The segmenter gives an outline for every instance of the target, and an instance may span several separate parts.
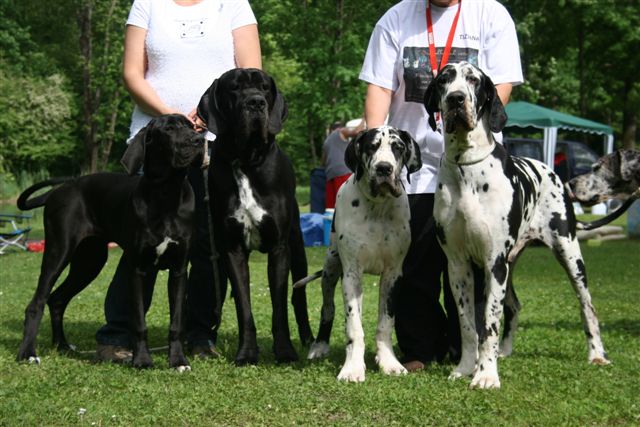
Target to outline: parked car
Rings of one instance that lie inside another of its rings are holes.
[[[557,141],[554,160],[554,169],[564,183],[574,177],[591,171],[591,166],[597,161],[599,157],[597,153],[583,143],[574,141]],[[517,156],[532,158],[538,160],[543,161],[543,141],[539,139],[513,138],[505,138],[503,142],[509,154]]]

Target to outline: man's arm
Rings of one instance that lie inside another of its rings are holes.
[[[497,84],[495,85],[497,93],[503,105],[506,105],[509,101],[510,95],[512,91],[513,85],[510,83],[500,83],[502,84]]]

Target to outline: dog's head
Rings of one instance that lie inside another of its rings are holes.
[[[345,163],[355,174],[356,180],[366,179],[369,184],[369,190],[373,196],[390,194],[396,197],[400,196],[403,191],[401,179],[401,172],[404,165],[407,169],[407,180],[410,174],[420,169],[422,165],[418,146],[408,132],[388,126],[384,126],[363,131],[349,143],[345,152]]]
[[[269,140],[268,135],[274,135],[280,132],[288,114],[286,102],[278,90],[272,77],[258,69],[242,69],[238,68],[226,72],[216,79],[202,96],[197,109],[199,115],[207,124],[208,129],[217,136],[233,133],[241,139],[246,139],[252,136],[258,136],[264,141]]]
[[[623,149],[614,152],[600,158],[592,167],[592,171],[576,177],[569,181],[568,186],[573,199],[589,206],[614,198],[628,198],[640,188],[640,151]]]
[[[424,104],[429,116],[429,123],[433,130],[436,130],[435,113],[441,112],[444,123],[444,129],[447,134],[452,134],[458,132],[467,133],[473,130],[486,119],[486,125],[493,132],[499,132],[504,128],[507,118],[504,108],[498,96],[493,81],[481,70],[468,62],[459,63],[446,65],[430,83],[425,93]]]
[[[144,164],[144,173],[146,177],[157,180],[163,180],[177,170],[185,170],[190,166],[200,166],[203,160],[204,150],[204,138],[202,134],[194,131],[192,123],[184,116],[179,114],[170,114],[156,117],[137,133],[130,143],[121,160],[126,171],[131,175],[137,174]]]

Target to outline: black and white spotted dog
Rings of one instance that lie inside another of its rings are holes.
[[[442,158],[434,209],[439,241],[447,256],[450,282],[460,317],[462,341],[462,358],[450,377],[473,376],[471,388],[500,388],[496,359],[500,355],[498,339],[503,308],[506,322],[501,351],[504,356],[511,352],[519,305],[512,286],[512,275],[515,262],[526,245],[533,240],[540,240],[550,247],[567,273],[580,302],[582,318],[587,339],[589,362],[596,364],[609,364],[601,339],[598,321],[587,286],[587,276],[576,234],[576,221],[571,202],[558,176],[543,163],[529,159],[509,156],[502,145],[495,142],[491,132],[499,132],[506,124],[506,115],[492,82],[481,70],[466,62],[447,65],[430,84],[425,94],[425,106],[430,116],[430,124],[435,128],[434,113],[441,112],[444,123],[445,153]],[[485,302],[477,315],[474,299],[474,271],[483,275]],[[482,322],[476,330],[476,319]]]
[[[335,232],[322,271],[294,285],[300,286],[322,274],[323,302],[319,334],[308,353],[309,360],[326,356],[329,351],[329,341],[334,315],[334,294],[337,281],[342,276],[347,338],[346,360],[338,376],[339,380],[361,382],[365,380],[364,335],[362,324],[362,281],[364,273],[380,274],[379,313],[376,337],[377,350],[376,359],[381,371],[387,374],[405,374],[406,370],[395,357],[391,341],[394,319],[391,297],[392,290],[402,273],[402,264],[411,240],[409,225],[410,214],[408,200],[401,181],[401,173],[406,165],[408,175],[420,169],[419,147],[407,132],[383,125],[359,134],[348,146],[345,153],[346,164],[354,173],[339,190],[336,201],[334,222]]]
[[[589,206],[614,198],[628,198],[640,192],[640,151],[621,149],[602,157],[592,166],[592,171],[574,178],[568,183],[574,199]]]
[[[578,223],[578,229],[590,230],[609,223],[624,213],[640,196],[640,151],[636,150],[621,149],[600,158],[592,167],[592,171],[574,178],[567,183],[568,190],[572,199],[585,205],[590,206],[615,198],[625,199],[620,207],[603,218],[587,223]]]

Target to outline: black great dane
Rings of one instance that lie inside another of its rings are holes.
[[[186,277],[187,256],[191,241],[195,206],[193,191],[186,178],[188,167],[202,165],[204,151],[203,136],[194,131],[189,120],[180,114],[156,117],[134,137],[123,157],[123,163],[129,174],[105,173],[93,174],[70,180],[51,180],[36,184],[23,192],[18,199],[18,207],[24,211],[44,205],[44,221],[46,245],[37,290],[25,312],[24,335],[17,357],[18,361],[40,362],[36,354],[36,336],[46,302],[49,307],[53,332],[53,344],[62,351],[70,348],[63,331],[63,316],[69,301],[95,279],[107,260],[108,243],[114,241],[124,250],[123,254],[135,268],[131,281],[131,329],[133,349],[133,366],[140,368],[152,367],[152,361],[148,350],[142,291],[144,282],[154,283],[159,269],[169,269],[169,298],[171,317],[169,333],[169,365],[182,372],[190,369],[181,341]],[[70,263],[69,274],[61,285],[50,295],[55,282],[64,269]],[[61,185],[40,196],[29,198],[36,191],[63,182]],[[137,174],[143,164],[144,175]]]
[[[198,114],[206,123],[209,130],[217,136],[212,148],[209,175],[210,206],[212,214],[216,249],[221,253],[232,287],[239,327],[239,346],[235,359],[237,365],[258,363],[258,349],[255,324],[251,310],[250,293],[249,254],[253,249],[268,254],[268,279],[273,311],[272,320],[273,348],[277,362],[290,362],[299,359],[290,339],[287,310],[288,278],[290,268],[294,281],[307,275],[307,264],[299,221],[299,211],[295,197],[295,176],[289,159],[276,144],[275,138],[287,116],[287,106],[274,81],[270,76],[258,69],[233,69],[220,76],[203,95],[198,107]],[[292,299],[301,341],[306,344],[312,340],[307,311],[306,293],[304,289],[293,290]]]
[[[444,123],[445,152],[441,161],[434,207],[438,239],[447,256],[450,283],[459,313],[462,339],[462,359],[451,375],[452,379],[472,375],[471,388],[500,388],[497,364],[499,354],[498,337],[504,307],[506,322],[501,351],[503,355],[510,354],[519,306],[512,285],[513,269],[519,255],[529,242],[537,239],[550,247],[567,273],[579,300],[584,329],[587,337],[589,362],[596,364],[609,364],[601,340],[598,321],[587,286],[586,271],[576,234],[576,220],[569,197],[557,175],[543,163],[531,159],[509,156],[502,145],[495,142],[492,132],[502,131],[507,119],[493,83],[480,69],[466,62],[446,66],[430,84],[425,94],[425,106],[430,117],[430,123],[435,130],[435,112],[441,112]],[[474,278],[476,274],[483,278],[485,300],[480,308],[474,302]]]

